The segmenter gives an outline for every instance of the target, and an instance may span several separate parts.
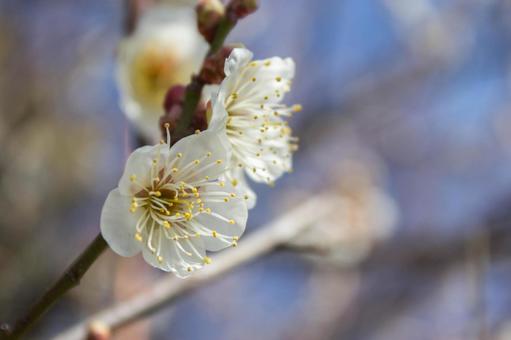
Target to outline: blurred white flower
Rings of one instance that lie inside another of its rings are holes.
[[[113,250],[121,256],[132,256],[141,251],[146,262],[165,271],[170,271],[183,278],[212,260],[206,256],[206,251],[217,251],[230,246],[236,246],[238,239],[244,231],[247,218],[247,209],[245,201],[234,193],[234,189],[230,184],[218,180],[225,172],[229,154],[217,134],[207,131],[182,139],[170,148],[170,140],[159,145],[142,147],[134,151],[127,161],[126,167],[117,189],[111,191],[104,205],[101,216],[101,230],[103,236]]]
[[[180,6],[159,5],[151,8],[144,13],[133,35],[126,38],[120,44],[118,56],[117,79],[121,100],[121,107],[127,116],[145,137],[152,141],[158,141],[160,134],[158,120],[164,113],[163,105],[166,92],[171,86],[179,84],[187,84],[190,80],[192,73],[198,71],[200,65],[207,50],[207,44],[197,30],[196,25],[195,13],[192,7]]]
[[[290,59],[283,59],[276,57],[252,62],[252,53],[245,48],[235,48],[225,62],[225,78],[221,84],[217,94],[212,99],[212,117],[209,125],[211,129],[225,133],[233,151],[231,162],[231,170],[228,177],[232,182],[248,199],[249,208],[255,206],[255,195],[248,186],[244,176],[245,172],[253,181],[271,184],[286,171],[291,171],[292,165],[292,153],[296,148],[296,139],[291,136],[291,130],[284,118],[292,115],[293,111],[301,110],[299,105],[289,107],[281,103],[285,93],[289,91],[295,70],[294,62]]]
[[[366,257],[376,244],[389,238],[392,234],[398,219],[398,209],[393,199],[377,184],[371,169],[369,169],[368,164],[353,160],[349,160],[336,168],[330,188],[337,196],[337,209],[331,214],[321,219],[292,241],[290,245],[299,249],[307,249],[319,251],[322,259],[336,264],[349,265],[358,263]]]

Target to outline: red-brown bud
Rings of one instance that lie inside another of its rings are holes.
[[[223,47],[217,52],[211,56],[207,57],[204,63],[200,73],[199,78],[204,84],[219,84],[225,77],[224,70],[224,66],[226,58],[230,55],[234,47],[229,45]]]
[[[258,7],[258,0],[231,0],[227,8],[227,12],[229,16],[232,20],[237,20],[245,17],[256,11]]]
[[[196,7],[198,27],[199,31],[208,42],[212,42],[217,28],[225,13],[225,8],[220,0],[200,0]]]
[[[200,102],[192,118],[190,125],[182,135],[177,135],[174,133],[182,114],[182,108],[184,101],[186,87],[178,85],[171,88],[166,95],[164,107],[166,112],[160,119],[159,123],[163,138],[165,141],[167,132],[166,124],[168,124],[168,128],[172,138],[172,145],[180,139],[193,133],[198,130],[202,131],[207,129],[207,125],[206,108],[204,103]]]

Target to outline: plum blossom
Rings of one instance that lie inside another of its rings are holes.
[[[235,48],[225,62],[224,72],[225,76],[216,94],[212,96],[212,112],[209,128],[225,135],[232,149],[231,167],[227,175],[231,182],[248,200],[249,208],[255,206],[255,194],[248,186],[245,178],[245,174],[255,182],[263,182],[271,184],[284,173],[292,170],[292,154],[297,146],[297,139],[292,136],[292,132],[285,118],[302,109],[298,104],[291,107],[281,104],[285,93],[289,92],[295,71],[295,65],[292,59],[288,58],[284,59],[276,57],[263,60],[252,61],[252,53],[244,48]]]
[[[175,4],[154,6],[146,11],[141,18],[134,33],[123,40],[120,45],[118,52],[117,81],[121,99],[121,107],[128,118],[147,139],[156,142],[160,135],[158,120],[164,113],[163,105],[166,92],[171,86],[188,83],[192,74],[199,70],[202,60],[207,50],[207,44],[197,30],[196,25],[195,13],[192,6],[180,6]]]
[[[182,139],[170,148],[170,139],[157,145],[141,147],[133,152],[127,160],[126,166],[117,188],[111,191],[106,200],[101,215],[101,233],[112,249],[121,256],[132,256],[142,252],[145,261],[156,268],[175,273],[179,277],[186,277],[192,272],[211,262],[205,251],[216,251],[235,245],[245,228],[247,217],[247,207],[244,199],[238,196],[230,183],[220,180],[226,170],[229,157],[228,151],[216,133],[205,131]]]

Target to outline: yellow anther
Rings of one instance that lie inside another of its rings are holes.
[[[235,223],[234,219],[230,219],[229,222],[229,224],[235,224]]]
[[[163,224],[164,227],[168,229],[171,228],[171,224],[167,221],[164,221]]]
[[[200,134],[201,131],[198,129],[196,131],[195,129],[195,134]]]
[[[135,212],[137,208],[135,206],[131,206],[129,209],[130,212],[133,213]]]
[[[244,199],[247,200],[249,199],[249,196],[248,195],[244,195]]]
[[[218,159],[217,161],[216,159],[216,164],[222,164],[223,162],[223,160],[222,159]]]
[[[239,237],[238,236],[234,236],[231,238],[235,241],[238,241],[239,239]]]
[[[251,170],[255,173],[256,173],[257,169],[255,167]]]
[[[189,221],[190,219],[191,221],[192,215],[192,214],[188,212],[187,212],[185,213],[184,214],[184,218]]]
[[[258,115],[254,115],[253,118],[255,120],[257,120],[259,118]]]
[[[212,259],[210,257],[206,256],[205,256],[203,260],[204,264],[210,264],[212,263]]]
[[[302,106],[300,104],[296,104],[292,106],[292,109],[294,112],[298,112],[302,111]]]
[[[261,153],[256,153],[256,157],[261,157]]]
[[[275,111],[274,112],[274,116],[279,116],[279,112]]]
[[[165,141],[162,139],[160,139],[159,143],[161,144],[165,144]]]
[[[213,230],[212,233],[212,235],[215,239],[217,236],[217,231]]]
[[[267,61],[263,64],[268,67],[269,66],[271,65],[271,61]]]
[[[277,77],[275,78],[277,82],[279,82],[283,79],[281,77]]]
[[[237,241],[233,241],[232,244],[233,247],[237,247],[238,244]]]
[[[238,181],[235,179],[234,178],[231,182],[231,183],[234,187],[238,185]]]
[[[209,157],[213,156],[212,155],[212,153],[211,152],[207,152],[206,156]]]
[[[180,158],[184,155],[180,152],[178,154],[177,152],[177,157]]]
[[[188,267],[187,270],[188,272],[192,272],[192,268],[190,267]]]
[[[174,169],[173,167],[171,171],[173,172],[171,173],[177,173],[178,172],[178,168],[174,167]]]
[[[266,96],[265,95],[264,100],[268,100],[269,98],[270,97]]]
[[[251,62],[249,65],[252,67],[256,67],[258,65],[257,62],[253,61],[255,62]]]
[[[205,180],[209,180],[210,177],[209,176],[205,176],[204,178]]]
[[[194,159],[194,164],[196,165],[200,164],[200,160],[196,159],[195,161]]]
[[[224,198],[224,200],[223,198],[224,202],[227,202],[225,203],[229,202],[229,198]]]
[[[158,256],[157,259],[159,263],[162,263],[163,261],[163,257],[162,256]]]
[[[154,159],[153,158],[152,163],[156,165],[158,162],[158,160],[157,159]]]
[[[179,212],[177,212],[173,215],[178,218],[181,217],[181,213]]]
[[[220,187],[224,187],[225,186],[225,182],[223,181],[219,181],[218,184]]]
[[[141,234],[140,233],[136,233],[135,236],[134,236],[137,241],[142,242],[143,239]]]
[[[136,181],[137,177],[134,173],[133,176],[132,174],[129,178],[131,182],[132,182]]]
[[[238,166],[239,168],[243,168],[243,164],[242,163],[238,163]]]
[[[164,122],[164,126],[166,129],[170,128],[170,125],[167,121],[165,124]]]
[[[211,212],[211,208],[206,208],[206,213],[211,214],[212,210]]]
[[[230,197],[233,198],[237,197],[236,196],[236,194],[234,193],[230,193]]]
[[[260,109],[264,109],[264,104],[261,104],[260,107]]]
[[[254,77],[251,78],[252,82],[256,82],[256,78]]]

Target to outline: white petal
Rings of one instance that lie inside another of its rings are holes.
[[[226,125],[228,117],[228,114],[226,110],[224,101],[225,101],[223,92],[217,92],[219,93],[211,98],[212,108],[212,115],[210,120],[208,124],[208,130],[213,131],[220,133],[225,134]]]
[[[234,166],[231,166],[230,170],[226,172],[226,178],[234,187],[238,195],[244,199],[247,205],[247,209],[251,209],[255,207],[257,200],[257,196],[253,190],[250,187],[245,176],[244,170],[236,166],[234,160]]]
[[[129,196],[141,190],[140,186],[135,185],[130,179],[131,175],[136,175],[136,182],[143,186],[147,186],[150,184],[151,168],[155,159],[163,162],[164,159],[169,152],[167,144],[159,144],[154,146],[143,146],[133,151],[127,160],[124,172],[119,182],[119,189],[121,194]]]
[[[198,180],[202,180],[207,175],[211,180],[216,179],[225,172],[230,155],[228,150],[229,144],[221,139],[223,138],[216,132],[207,130],[197,134],[191,135],[180,140],[171,148],[169,156],[171,160],[181,154],[181,156],[176,164],[179,171],[174,175],[175,181],[184,181],[190,183]],[[197,160],[201,162],[196,165],[191,165]],[[187,166],[191,170],[184,171]]]
[[[105,202],[101,213],[100,226],[102,235],[114,252],[122,256],[132,256],[136,254],[140,251],[140,243],[136,241],[134,237],[135,233],[135,228],[137,220],[137,215],[129,213],[129,207],[130,201],[129,197],[122,196],[118,189],[113,189],[109,194]]]
[[[240,237],[245,230],[248,214],[247,205],[242,197],[231,198],[228,202],[208,202],[204,200],[205,204],[205,208],[211,208],[212,214],[203,213],[195,218],[196,222],[206,229],[211,231],[210,236],[206,235],[202,236],[206,250],[215,251],[231,246],[231,243],[222,241],[220,237],[213,237],[213,231],[225,236],[231,237]],[[227,182],[224,188],[225,192],[230,193],[235,192],[235,189]],[[220,191],[217,188],[208,190]],[[233,220],[234,224],[229,223],[229,220]],[[218,215],[223,217],[218,217]]]
[[[226,60],[224,66],[224,72],[227,77],[234,73],[238,71],[249,63],[253,56],[252,52],[247,49],[243,48],[234,48],[229,56]]]

